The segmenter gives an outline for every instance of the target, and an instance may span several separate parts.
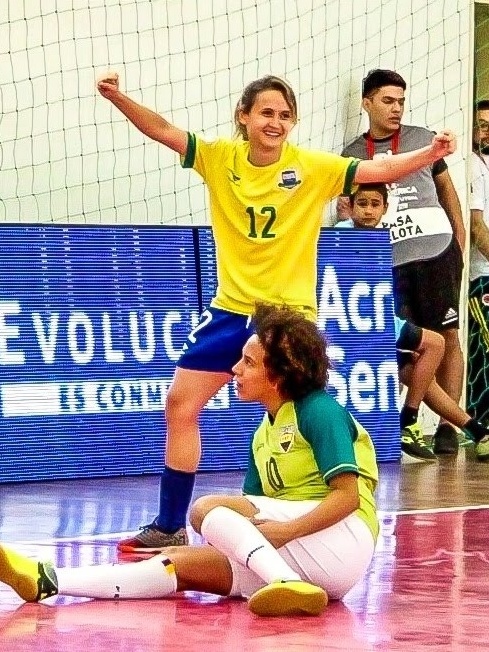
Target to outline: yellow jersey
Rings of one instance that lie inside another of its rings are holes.
[[[190,132],[187,150],[181,166],[195,169],[206,183],[209,192],[211,219],[216,250],[218,288],[211,305],[234,313],[251,315],[257,302],[283,303],[303,311],[314,319],[317,311],[316,287],[317,281],[317,245],[325,204],[340,194],[351,194],[353,182],[359,159],[347,158],[331,153],[303,149],[291,143],[284,143],[279,162],[258,168],[248,161],[249,145],[248,141],[219,139],[208,143]]]
[[[331,492],[328,482],[337,475],[343,473],[354,473],[357,477],[360,504],[355,513],[366,523],[376,541],[379,530],[374,494],[378,481],[378,472],[374,446],[366,430],[332,397],[323,390],[316,390],[301,400],[285,402],[280,408],[273,423],[267,413],[257,429],[251,442],[249,461],[243,487],[244,495],[264,495],[278,499],[291,500],[324,500]]]

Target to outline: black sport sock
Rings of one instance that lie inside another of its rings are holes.
[[[419,409],[404,405],[400,413],[400,424],[401,430],[416,423],[418,416]]]
[[[478,421],[472,418],[463,426],[463,431],[472,439],[476,442],[478,442],[484,438],[485,436],[489,434],[489,430],[483,425]]]

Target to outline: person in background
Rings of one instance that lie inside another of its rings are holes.
[[[489,99],[484,99],[476,102],[473,120],[473,150],[471,156],[471,173],[472,171],[470,205],[471,209],[470,220],[471,237],[469,278],[468,325],[467,411],[475,418],[489,425],[489,251]]]
[[[437,381],[441,387],[456,403],[460,402],[463,383],[464,366],[458,331],[459,327],[459,305],[465,242],[465,232],[460,203],[444,159],[440,157],[437,161],[404,176],[390,186],[390,208],[384,219],[385,226],[389,226],[393,248],[393,272],[395,307],[396,314],[418,326],[442,334],[445,343],[443,357],[436,373]],[[433,135],[427,128],[402,124],[405,102],[406,82],[396,71],[377,69],[369,72],[363,81],[362,94],[362,106],[368,115],[369,125],[368,131],[347,145],[341,154],[372,160],[379,158],[394,161],[398,156],[429,143]],[[434,436],[434,452],[438,454],[455,454],[458,449],[458,436],[452,425],[442,418]],[[338,203],[339,218],[349,217],[349,201],[346,197]]]
[[[371,561],[379,529],[374,496],[378,475],[374,447],[366,431],[325,391],[330,365],[324,337],[315,324],[295,309],[259,304],[253,318],[254,333],[244,345],[241,358],[233,367],[238,398],[245,401],[259,401],[267,411],[250,444],[249,465],[244,479],[243,496],[205,496],[195,502],[191,511],[191,523],[210,545],[169,547],[153,557],[136,563],[55,569],[51,563],[28,559],[6,545],[0,545],[0,581],[8,584],[26,601],[38,601],[57,594],[98,598],[162,598],[184,590],[202,591],[219,595],[247,597],[251,612],[264,616],[304,614],[318,615],[325,609],[328,599],[341,599],[365,573]]]
[[[210,215],[216,249],[218,288],[210,306],[202,313],[200,321],[190,334],[176,368],[165,407],[167,429],[165,463],[160,482],[158,515],[137,534],[118,542],[120,552],[157,550],[170,545],[181,545],[188,541],[185,526],[201,451],[198,416],[211,397],[232,378],[232,368],[250,334],[250,317],[257,302],[284,303],[316,319],[317,246],[325,204],[342,193],[350,194],[353,184],[376,181],[391,182],[427,165],[456,150],[456,138],[450,131],[442,131],[417,150],[400,155],[389,161],[379,160],[361,161],[357,158],[304,149],[288,142],[288,137],[297,121],[297,102],[292,88],[279,77],[267,76],[247,84],[237,104],[234,117],[237,137],[207,142],[192,132],[181,130],[156,113],[134,101],[120,91],[117,73],[109,73],[98,80],[97,89],[144,134],[178,153],[183,167],[192,168],[204,179],[209,193]]]
[[[419,409],[422,401],[434,412],[450,423],[459,428],[474,442],[477,458],[483,461],[489,459],[489,431],[484,425],[462,410],[455,401],[448,396],[435,380],[437,370],[443,355],[444,341],[441,335],[433,331],[416,326],[410,322],[395,316],[396,344],[400,380],[407,388],[404,404],[400,412],[401,448],[408,455],[427,461],[436,461],[436,456],[427,445],[418,422]],[[388,208],[388,191],[385,184],[361,184],[349,199],[351,207],[351,218],[340,223],[343,227],[364,228],[376,228],[380,226]]]

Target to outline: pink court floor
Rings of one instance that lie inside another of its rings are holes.
[[[39,604],[24,604],[9,587],[0,584],[0,641],[5,652],[35,651],[64,652],[147,652],[172,650],[219,651],[345,650],[350,651],[399,650],[445,652],[489,650],[487,627],[489,612],[489,465],[478,463],[468,447],[454,459],[441,460],[438,464],[382,464],[378,498],[382,527],[375,555],[366,577],[340,603],[331,603],[319,618],[258,618],[249,612],[245,602],[191,592],[173,599],[136,601],[101,601],[56,597]],[[156,503],[158,478],[154,477],[97,479],[42,483],[0,485],[0,539],[30,556],[53,560],[59,567],[80,566],[118,561],[114,542],[122,535],[151,520]],[[239,493],[242,473],[199,474],[195,495],[210,493]],[[197,544],[197,536],[189,532]]]

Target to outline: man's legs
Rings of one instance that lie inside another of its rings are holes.
[[[395,345],[402,350],[398,352],[398,360],[401,382],[407,386],[405,401],[400,413],[401,441],[401,450],[407,454],[426,461],[436,461],[436,456],[427,446],[418,424],[418,418],[419,408],[428,389],[434,378],[443,355],[444,341],[441,335],[432,331],[420,328],[409,322],[405,322]],[[403,372],[406,365],[404,359],[406,355],[404,351],[414,351],[408,364],[410,371],[408,376]]]
[[[444,422],[451,424],[459,428],[476,443],[476,455],[479,460],[484,461],[489,460],[489,431],[487,427],[475,419],[470,417],[455,401],[448,396],[434,379],[428,388],[424,397],[424,401],[431,410],[442,418]],[[414,381],[414,365],[408,364],[402,368],[401,377],[402,382],[408,385]]]
[[[459,333],[458,329],[450,329],[440,332],[445,341],[445,349],[443,357],[437,371],[436,376],[437,383],[444,391],[455,403],[459,404],[462,392],[463,382],[464,362],[459,337]]]
[[[460,343],[458,339],[460,290],[463,264],[462,255],[457,242],[453,238],[451,243],[441,255],[431,259],[416,261],[393,270],[394,288],[394,296],[397,314],[405,319],[409,319],[418,326],[440,333],[445,339],[445,353],[437,373],[437,380],[446,393],[455,401],[459,403],[463,381],[464,366]],[[442,420],[435,433],[433,449],[436,454],[455,454],[458,450],[458,439],[456,431],[449,423]]]

